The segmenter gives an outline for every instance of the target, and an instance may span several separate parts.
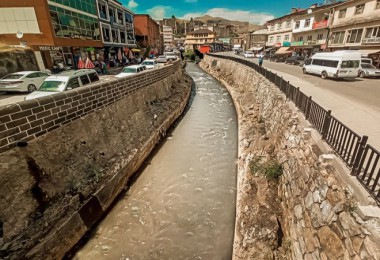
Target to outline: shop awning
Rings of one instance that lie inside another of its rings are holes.
[[[274,47],[272,47],[265,49],[264,52],[267,52],[274,49]]]
[[[251,51],[259,51],[263,49],[263,47],[252,47],[248,50]]]
[[[361,54],[364,57],[368,57],[368,55],[375,54],[380,54],[380,49],[361,49],[359,50],[358,50]]]
[[[289,54],[293,52],[289,50],[291,48],[289,47],[281,47],[274,53],[277,54]]]

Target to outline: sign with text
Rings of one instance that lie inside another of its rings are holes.
[[[328,20],[323,20],[325,21],[315,22],[313,24],[312,29],[326,28],[328,23]]]
[[[60,47],[56,46],[39,46],[40,51],[59,51],[60,49]]]

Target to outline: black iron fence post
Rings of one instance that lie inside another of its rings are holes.
[[[352,168],[351,175],[357,175],[360,173],[360,169],[359,168],[360,162],[368,140],[368,136],[363,136],[359,142],[358,147],[357,153],[356,153],[354,162]]]
[[[312,96],[310,96],[307,100],[306,108],[305,110],[305,114],[306,120],[308,120],[310,115],[311,106],[312,100]]]
[[[331,120],[331,110],[328,110],[325,116],[322,130],[322,139],[325,140],[327,136],[328,133]]]

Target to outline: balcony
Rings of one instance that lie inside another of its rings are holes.
[[[312,26],[312,29],[316,29],[325,28],[328,26],[328,20],[324,20],[319,22],[314,22]]]

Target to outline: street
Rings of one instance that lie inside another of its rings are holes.
[[[380,79],[367,79],[357,78],[348,80],[342,79],[323,79],[316,75],[302,74],[302,67],[283,63],[278,63],[264,60],[263,66],[281,76],[292,84],[297,87],[308,96],[312,96],[313,100],[327,110],[332,110],[332,115],[345,124],[359,135],[365,135],[369,136],[369,143],[373,145],[376,149],[380,149]],[[246,59],[256,63],[258,62],[258,58],[245,58],[241,55],[237,56],[231,52],[224,52],[219,54],[238,57],[242,59]]]

